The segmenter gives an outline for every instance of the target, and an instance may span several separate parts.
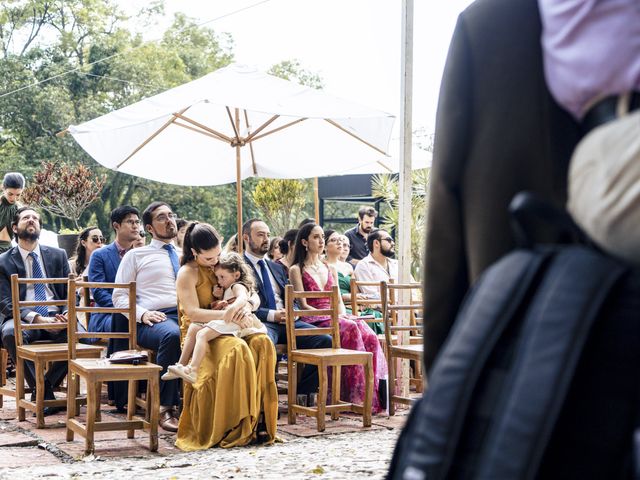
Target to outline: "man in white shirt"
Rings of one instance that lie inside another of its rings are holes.
[[[367,239],[367,243],[370,253],[357,264],[354,271],[356,279],[360,281],[371,282],[389,281],[391,279],[397,282],[399,277],[398,272],[398,261],[392,258],[395,253],[395,242],[387,231],[379,229],[370,232]],[[379,289],[374,287],[362,286],[360,290],[371,298],[379,298]]]
[[[156,363],[162,366],[161,375],[165,373],[168,366],[176,363],[180,356],[180,331],[178,323],[176,288],[175,282],[178,269],[180,252],[173,246],[173,240],[177,234],[176,217],[169,206],[162,202],[152,202],[142,214],[143,225],[152,237],[150,245],[130,250],[124,256],[117,271],[115,282],[120,283],[136,282],[136,303],[137,341],[140,346],[157,351]],[[160,380],[160,425],[163,429],[176,432],[178,424],[178,416],[176,408],[179,402],[179,380],[161,381]],[[115,307],[127,308],[129,300],[126,289],[114,289],[112,299]],[[119,323],[114,316],[114,331],[121,331],[125,329]],[[117,351],[128,347],[119,342],[113,347]]]
[[[18,209],[12,223],[13,232],[17,239],[17,245],[0,255],[0,309],[5,319],[2,329],[2,343],[14,360],[16,351],[10,278],[12,274],[17,274],[21,278],[66,278],[69,274],[67,255],[64,250],[39,244],[41,225],[40,215],[29,206]],[[21,308],[20,314],[22,323],[31,324],[39,324],[67,322],[66,308],[62,306],[38,306]],[[20,287],[20,300],[37,301],[67,300],[67,283],[64,284],[32,284]],[[55,362],[46,370],[44,400],[54,400],[53,388],[59,385],[66,375],[67,369],[67,362]],[[57,330],[40,329],[23,331],[23,343],[28,344],[41,340],[48,340],[62,343],[67,341],[67,329]],[[32,362],[26,361],[25,378],[30,388],[35,389],[35,370]],[[45,415],[56,413],[62,407],[47,407],[44,411]],[[83,328],[78,322],[78,329],[83,332]]]

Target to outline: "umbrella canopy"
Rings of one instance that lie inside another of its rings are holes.
[[[275,77],[246,66],[233,64],[193,81],[79,125],[69,127],[68,132],[99,163],[111,169],[165,183],[196,186],[225,184],[253,176],[276,178],[304,178],[329,175],[370,164],[386,155],[394,119],[392,115],[365,107],[292,82]]]

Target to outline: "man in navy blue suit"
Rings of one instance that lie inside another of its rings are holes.
[[[111,212],[110,219],[112,227],[115,231],[116,237],[112,243],[102,248],[95,250],[90,259],[88,274],[89,282],[104,282],[113,283],[122,258],[126,252],[132,248],[132,244],[140,235],[141,222],[139,216],[139,211],[134,207],[126,205],[117,207]],[[123,411],[127,401],[127,382],[108,382],[108,396],[110,400],[114,400],[118,410]],[[88,330],[92,332],[112,332],[112,315],[107,313],[95,313],[90,316]],[[104,307],[113,307],[112,296],[112,289],[97,288],[92,290],[92,296],[97,306]],[[109,343],[108,354],[115,352],[114,345],[118,343],[111,340]],[[121,317],[126,325],[127,319],[120,314],[115,314]],[[128,348],[125,341],[121,348]]]
[[[268,250],[270,239],[270,231],[266,223],[259,219],[255,218],[246,221],[242,228],[245,252],[245,259],[253,270],[260,299],[260,306],[255,314],[266,326],[268,335],[275,344],[282,344],[287,342],[285,323],[286,313],[284,306],[284,296],[285,286],[288,282],[287,274],[282,266],[269,260],[265,256]],[[298,393],[307,394],[316,392],[318,388],[318,378],[317,367],[310,365],[305,365],[298,387]],[[332,342],[330,335],[318,335],[314,336],[304,336],[296,338],[297,346],[302,349],[331,348]],[[296,328],[314,328],[313,326],[300,320],[296,320]]]
[[[38,244],[41,229],[40,216],[35,210],[29,207],[23,207],[18,209],[12,222],[12,228],[19,244],[0,255],[0,310],[5,319],[2,328],[2,342],[15,362],[16,350],[10,277],[16,273],[21,278],[66,278],[70,274],[67,256],[64,250]],[[67,322],[66,308],[62,306],[23,307],[20,311],[21,322],[27,324],[39,324]],[[21,285],[19,295],[21,300],[38,301],[67,300],[67,288],[66,284],[28,285]],[[47,370],[45,377],[45,385],[44,398],[48,400],[55,399],[53,389],[59,385],[66,375],[68,362],[54,362]],[[28,344],[41,340],[49,340],[55,342],[67,342],[67,330],[53,330],[39,329],[23,331],[23,343]],[[32,361],[26,361],[24,375],[30,388],[35,389],[35,371]],[[46,416],[59,411],[61,407],[47,407],[44,412]],[[79,331],[84,330],[78,322]],[[33,389],[32,397],[36,398]]]

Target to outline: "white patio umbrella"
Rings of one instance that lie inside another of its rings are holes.
[[[232,64],[195,80],[82,124],[70,126],[67,130],[87,153],[102,165],[115,170],[157,181],[179,185],[202,186],[237,182],[238,232],[242,226],[241,180],[253,176],[273,178],[306,178],[324,176],[372,163],[386,155],[394,119],[390,114],[359,105],[298,84],[275,77],[243,65]]]

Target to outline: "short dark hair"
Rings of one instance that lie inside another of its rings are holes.
[[[380,241],[382,234],[381,236],[382,229],[374,229],[368,234],[367,239],[367,246],[370,253],[373,253],[373,241],[376,240]]]
[[[159,201],[155,201],[148,205],[146,209],[143,211],[142,218],[143,223],[144,227],[151,225],[153,220],[152,213],[157,209],[162,206],[166,206],[171,208],[168,203]]]
[[[17,210],[12,220],[12,227],[18,224],[20,219],[21,214],[25,211],[30,210],[35,212],[39,215],[40,215],[38,211],[34,208],[29,206],[24,206],[17,209]],[[39,222],[41,228],[42,226],[42,220],[40,217]]]
[[[181,260],[181,265],[184,265],[195,258],[192,249],[197,253],[199,253],[204,250],[208,250],[221,244],[221,238],[215,228],[207,223],[191,222],[187,228],[183,243],[183,254]]]
[[[2,184],[3,188],[17,188],[21,189],[25,187],[26,182],[24,177],[21,173],[17,172],[7,172],[4,177]]]
[[[262,222],[263,220],[259,218],[251,218],[244,223],[242,227],[242,235],[246,234],[250,236],[252,225],[257,222]]]
[[[289,252],[289,244],[294,245],[296,237],[299,229],[289,229],[284,235],[279,244],[281,253],[286,256]]]
[[[366,216],[371,216],[375,218],[378,214],[376,210],[373,207],[363,206],[359,209],[358,214],[360,220],[361,220]]]
[[[188,221],[182,218],[177,218],[176,221],[176,226],[177,230],[181,230],[180,229],[188,224]]]
[[[298,228],[299,229],[305,225],[308,224],[312,223],[315,224],[316,222],[314,218],[309,218],[309,217],[304,219],[299,223]]]
[[[119,206],[112,210],[110,217],[111,224],[113,227],[113,223],[121,224],[128,215],[133,214],[139,217],[140,216],[139,211],[137,208],[127,205]]]

